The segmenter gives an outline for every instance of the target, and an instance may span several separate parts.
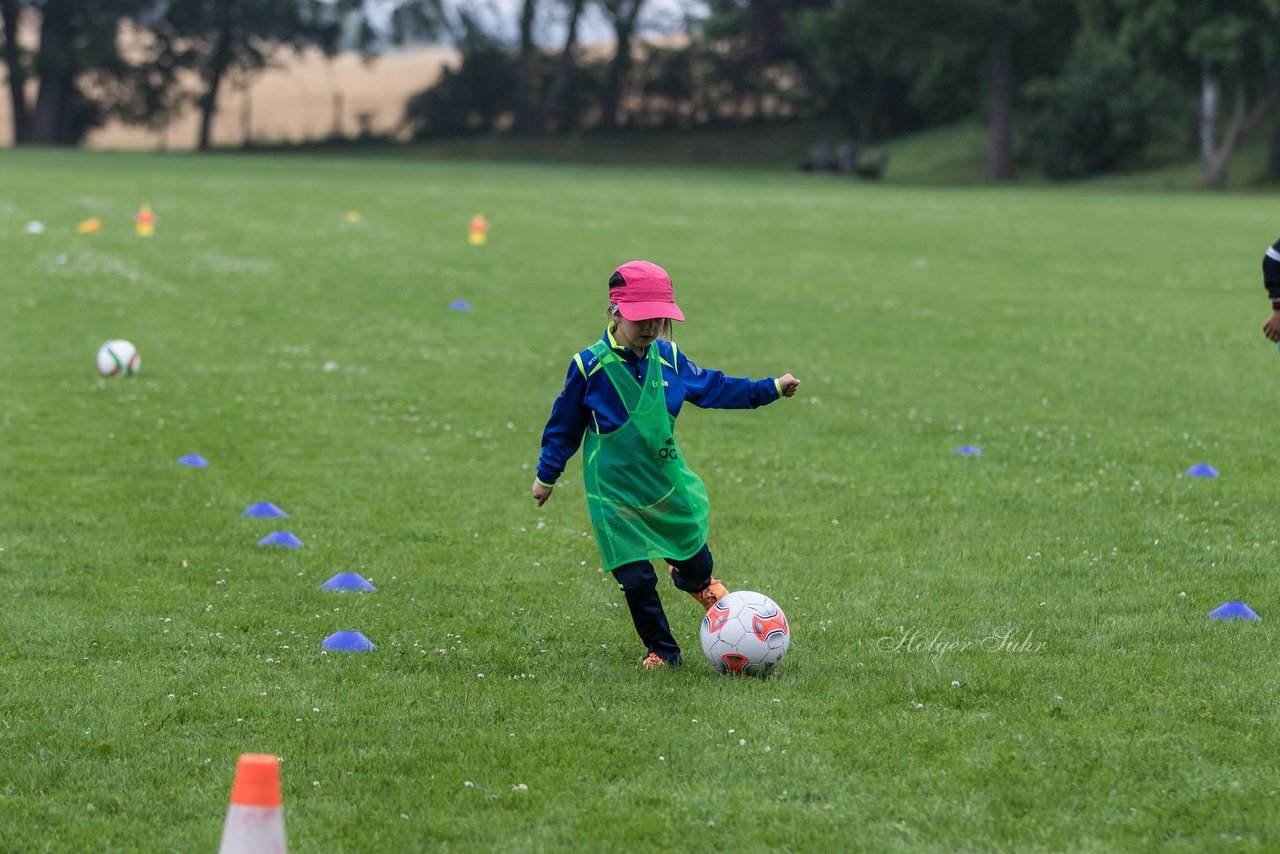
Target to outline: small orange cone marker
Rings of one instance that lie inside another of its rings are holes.
[[[155,231],[155,214],[149,204],[143,204],[135,217],[136,229],[137,236],[142,237],[149,237],[154,235]]]
[[[100,218],[96,217],[92,217],[83,221],[76,226],[76,233],[81,235],[98,234],[102,231],[102,223]]]
[[[469,226],[469,236],[468,238],[470,245],[477,246],[484,245],[487,240],[487,233],[489,229],[489,225],[483,214],[475,214],[471,220]]]
[[[268,754],[242,754],[239,759],[229,807],[218,854],[285,854],[286,846],[278,758]]]

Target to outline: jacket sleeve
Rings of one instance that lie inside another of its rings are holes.
[[[1275,244],[1267,250],[1262,263],[1264,278],[1264,284],[1274,308],[1280,311],[1280,239]]]
[[[684,386],[686,400],[701,408],[730,409],[754,408],[774,402],[779,398],[778,384],[774,378],[758,380],[728,376],[719,371],[703,369],[687,358],[683,353],[676,351],[674,355],[678,374]]]
[[[568,461],[577,451],[581,444],[588,421],[588,411],[585,406],[586,381],[580,366],[580,359],[576,356],[569,366],[564,386],[553,403],[551,414],[543,432],[540,458],[537,469],[537,479],[545,486],[554,486]]]

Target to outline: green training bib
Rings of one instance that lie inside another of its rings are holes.
[[[707,540],[709,503],[704,483],[688,468],[673,435],[674,420],[667,411],[660,358],[655,343],[649,347],[643,384],[638,382],[622,361],[603,340],[590,347],[618,394],[630,417],[622,426],[604,435],[588,430],[584,450],[584,486],[595,537],[607,572],[629,562],[659,558],[686,559],[696,554]]]

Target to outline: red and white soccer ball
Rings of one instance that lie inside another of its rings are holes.
[[[105,342],[100,348],[97,355],[98,374],[105,377],[118,376],[135,376],[140,368],[140,356],[135,346],[127,340],[118,339]]]
[[[741,675],[767,676],[774,670],[788,649],[790,639],[789,624],[783,612],[773,600],[761,593],[746,591],[736,591],[728,594],[716,602],[708,611],[702,623],[700,634],[703,651],[710,662],[719,672]]]

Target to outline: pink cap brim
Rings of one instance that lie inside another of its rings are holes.
[[[685,317],[679,307],[673,302],[654,302],[621,303],[616,306],[623,318],[635,322],[660,318],[665,318],[678,321],[684,321]]]

